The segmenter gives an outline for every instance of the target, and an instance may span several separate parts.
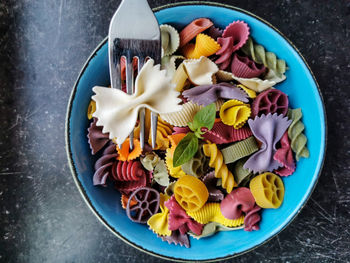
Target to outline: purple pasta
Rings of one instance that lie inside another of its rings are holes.
[[[93,121],[88,129],[88,136],[87,134],[89,144],[93,155],[97,153],[99,151],[110,141],[109,138],[109,134],[107,133],[102,133],[102,126],[96,126],[97,120],[96,118],[93,118]]]
[[[224,195],[222,191],[220,189],[216,188],[217,179],[215,176],[215,171],[211,171],[204,176],[202,180],[203,182],[206,186],[208,190],[209,194],[208,202],[216,202],[220,201],[224,199]]]
[[[223,38],[221,37],[217,39],[217,42],[221,45],[221,49],[218,51],[217,51],[216,55],[220,55],[220,59],[219,57],[215,62],[217,64],[218,64],[220,69],[223,70],[227,69],[231,63],[233,50],[233,38],[231,37],[227,37]]]
[[[257,64],[252,60],[247,57],[240,56],[236,54],[234,54],[233,59],[231,65],[231,71],[235,76],[243,78],[252,78],[260,76],[260,75],[266,71],[265,65],[261,64]]]
[[[244,226],[245,224],[244,230],[246,231],[259,230],[259,223],[261,219],[261,217],[259,213],[261,209],[258,205],[255,205],[250,211],[246,213],[244,220]]]
[[[103,152],[101,157],[96,161],[95,166],[95,172],[93,176],[93,184],[96,185],[100,185],[105,186],[107,178],[110,177],[112,178],[112,168],[114,164],[118,162],[116,158],[118,155],[116,151],[116,146],[112,143],[111,142]]]
[[[291,121],[287,117],[283,117],[283,115],[278,115],[277,113],[273,114],[263,115],[254,119],[249,119],[248,123],[253,134],[262,144],[260,150],[253,154],[246,162],[243,167],[255,173],[258,173],[267,171],[271,172],[274,170],[279,168],[282,165],[272,157],[276,154],[276,144],[281,138],[291,123]]]
[[[164,241],[168,242],[169,244],[173,244],[177,245],[184,246],[187,248],[191,247],[190,246],[190,242],[187,234],[181,234],[179,230],[175,230],[174,232],[173,230],[170,236],[157,236],[159,237]]]
[[[183,96],[189,100],[200,105],[206,106],[216,101],[220,98],[225,99],[235,99],[244,102],[248,102],[248,95],[243,91],[239,88],[236,87],[236,85],[227,83],[220,83],[216,84],[208,85],[203,85],[192,88],[187,90],[183,92]]]
[[[217,40],[217,38],[221,37],[223,32],[223,30],[218,28],[214,26],[212,26],[207,30],[206,34],[207,32],[207,36],[208,35],[214,39]]]
[[[153,215],[158,212],[159,208],[160,197],[158,192],[154,189],[149,187],[144,187],[136,190],[129,197],[126,209],[127,216],[134,222],[141,223],[145,224],[149,218]],[[133,206],[130,205],[133,198],[137,201],[137,204]]]

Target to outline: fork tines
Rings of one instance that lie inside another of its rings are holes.
[[[138,72],[140,71],[147,58],[153,58],[156,64],[160,63],[161,46],[159,41],[139,39],[125,39],[115,38],[113,42],[113,63],[111,71],[110,69],[112,83],[111,84],[112,88],[116,88],[121,89],[121,67],[120,60],[124,55],[126,62],[126,90],[129,95],[134,94],[134,82],[135,80],[133,64],[133,59],[135,56],[138,60]],[[156,147],[157,123],[158,115],[152,111],[151,116],[151,130],[152,148]],[[145,109],[141,109],[139,114],[140,126],[140,141],[141,147],[143,150],[145,141],[144,139],[145,133]],[[133,149],[133,141],[134,131],[132,131],[129,136],[130,140],[130,149]]]

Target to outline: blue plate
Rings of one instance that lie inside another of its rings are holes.
[[[74,179],[85,201],[102,223],[120,238],[136,248],[156,256],[176,260],[215,260],[234,256],[250,250],[265,242],[278,233],[291,222],[305,204],[315,186],[322,167],[325,150],[326,127],[323,101],[315,79],[305,61],[295,47],[280,33],[269,24],[256,16],[243,10],[232,7],[210,3],[204,4],[178,4],[157,8],[155,14],[160,24],[168,23],[181,28],[195,19],[201,17],[207,17],[213,21],[216,26],[223,28],[234,20],[243,20],[250,26],[252,36],[268,50],[276,53],[278,57],[286,60],[289,69],[286,73],[287,79],[276,87],[289,95],[290,104],[292,108],[302,108],[305,133],[308,139],[308,146],[310,153],[310,158],[298,161],[296,172],[291,176],[283,179],[285,186],[285,197],[282,206],[278,209],[263,209],[259,231],[247,232],[241,230],[230,232],[221,232],[211,237],[198,240],[191,238],[191,248],[185,248],[180,246],[170,245],[159,238],[145,225],[137,224],[130,221],[120,204],[120,194],[111,187],[104,188],[93,186],[92,179],[94,171],[93,167],[95,160],[91,155],[87,139],[87,130],[89,123],[86,117],[86,111],[92,95],[92,89],[95,85],[104,86],[109,86],[109,79],[107,47],[107,38],[99,45],[85,64],[73,89],[69,103],[66,124],[66,140],[68,157]]]

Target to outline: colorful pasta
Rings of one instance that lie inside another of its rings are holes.
[[[188,122],[192,122],[195,115],[203,106],[201,106],[197,104],[190,101],[182,105],[182,110],[177,112],[165,114],[160,114],[160,117],[165,121],[169,123],[174,126],[183,127],[187,126]],[[223,103],[223,101],[221,100],[217,100],[215,104],[217,109],[221,107]]]
[[[223,104],[220,110],[220,117],[223,123],[227,125],[230,125],[237,129],[241,128],[246,122],[251,114],[251,110],[249,104],[244,104],[243,102],[236,100],[229,100]]]
[[[173,151],[170,150],[172,149],[168,149],[167,148],[166,153],[165,161],[170,175],[175,178],[180,178],[186,174],[181,168],[181,166],[175,167],[173,165]]]
[[[197,152],[191,160],[181,165],[181,168],[186,174],[194,176],[199,178],[202,177],[207,170],[208,168],[208,163],[206,157],[203,152],[201,145],[200,145]]]
[[[161,36],[162,46],[162,50],[163,56],[168,56],[173,54],[178,48],[180,44],[180,38],[179,34],[175,28],[169,25],[164,24],[160,26]]]
[[[279,115],[275,114],[262,115],[261,117],[255,117],[254,121],[251,118],[248,122],[251,129],[254,135],[262,144],[260,150],[253,154],[247,161],[244,165],[244,168],[248,169],[256,173],[264,171],[272,171],[280,167],[280,163],[273,159],[273,157],[276,151],[276,144],[281,138],[291,123],[287,117],[283,117],[283,115]]]
[[[298,162],[301,157],[308,158],[309,156],[309,151],[306,146],[307,140],[306,136],[303,133],[304,129],[305,129],[304,125],[301,120],[302,116],[302,113],[300,108],[296,109],[293,109],[288,111],[288,118],[292,120],[292,122],[289,128],[288,129],[288,136],[291,141],[291,147],[293,151],[296,155],[296,159]]]
[[[161,236],[170,236],[172,232],[169,228],[168,221],[169,210],[168,209],[164,204],[165,201],[169,200],[170,197],[161,193],[160,194],[160,200],[159,207],[161,211],[160,213],[157,213],[153,215],[148,219],[147,223],[151,230],[155,233]]]
[[[281,91],[276,89],[271,89],[263,92],[258,95],[253,102],[252,107],[252,117],[258,116],[262,114],[266,115],[270,113],[272,114],[274,113],[281,114],[284,116],[287,114],[288,108],[289,103],[287,95]]]
[[[239,129],[235,129],[233,126],[229,126],[219,121],[220,122],[216,122],[211,130],[204,128],[201,130],[206,133],[202,136],[207,140],[213,143],[218,144],[223,144],[230,143],[243,140],[253,135],[252,134],[250,128],[245,126]]]
[[[89,120],[93,118],[92,114],[96,111],[96,105],[95,101],[91,100],[88,106],[87,115],[87,116]]]
[[[231,72],[236,76],[242,78],[251,78],[258,77],[265,72],[266,68],[261,64],[257,64],[253,61],[251,60],[247,57],[240,56],[235,53],[233,56],[233,58],[231,66]]]
[[[211,37],[216,40],[220,37],[222,36],[223,30],[218,28],[214,26],[212,26],[207,30],[207,34]]]
[[[214,24],[209,19],[205,18],[200,18],[193,21],[184,28],[180,33],[180,47],[184,46],[186,44],[200,33],[211,27]]]
[[[239,20],[233,22],[226,27],[222,35],[224,37],[232,37],[234,46],[233,47],[233,52],[239,49],[247,42],[249,34],[249,29],[248,25],[244,22]]]
[[[257,204],[262,208],[278,208],[282,204],[284,197],[284,186],[283,182],[280,177],[270,172],[266,172],[255,177],[251,180],[250,185],[251,194],[252,193]]]
[[[242,21],[233,21],[223,30],[219,29],[207,18],[198,18],[183,28],[172,25],[161,25],[162,51],[161,65],[154,65],[152,58],[147,61],[136,77],[134,95],[125,94],[125,57],[121,61],[121,75],[122,91],[104,87],[96,87],[87,112],[90,123],[88,130],[88,141],[92,150],[92,154],[96,154],[95,172],[92,178],[95,186],[114,187],[121,195],[121,204],[130,220],[146,225],[160,238],[167,243],[190,247],[189,235],[197,239],[213,235],[219,231],[230,231],[240,229],[247,231],[259,230],[262,208],[278,208],[284,200],[284,184],[279,176],[289,176],[296,170],[295,158],[308,157],[307,140],[303,133],[305,128],[301,120],[301,109],[289,110],[288,95],[279,90],[276,84],[286,79],[286,61],[277,58],[274,53],[265,51],[264,47],[253,42],[248,25]],[[156,146],[151,148],[151,112],[158,113]],[[140,109],[145,109],[144,148],[140,148]],[[133,137],[134,146],[131,150],[128,143]],[[133,60],[134,71],[137,63]],[[132,130],[134,136],[128,136]]]
[[[230,72],[219,70],[216,74],[218,81],[230,81],[234,80],[242,84],[248,88],[256,92],[261,92],[269,88],[273,87],[276,83],[276,82],[268,80],[264,80],[257,78],[240,78],[235,76]]]
[[[186,58],[191,59],[198,59],[202,56],[208,57],[216,53],[221,47],[214,39],[207,35],[203,34],[198,34],[196,38],[196,40],[195,44],[190,43],[186,44],[183,48],[183,53]]]
[[[100,185],[105,186],[106,184],[107,178],[112,178],[113,180],[112,173],[112,167],[116,165],[118,162],[116,158],[118,155],[116,151],[116,146],[112,143],[110,143],[105,149],[102,154],[102,155],[96,162],[94,167],[95,171],[94,175],[93,176],[93,184],[96,185]]]
[[[234,99],[245,102],[248,102],[247,94],[240,89],[236,87],[236,85],[223,82],[223,83],[214,84],[210,85],[201,85],[187,90],[182,93],[183,96],[189,100],[200,105],[206,106],[212,103],[217,101],[219,99]]]
[[[246,139],[235,143],[227,147],[222,149],[221,152],[223,156],[225,164],[233,163],[234,162],[242,158],[250,155],[255,152],[259,149],[256,142],[255,138],[252,136]]]
[[[233,39],[232,37],[228,37],[224,38],[221,37],[217,39],[217,42],[221,45],[221,49],[216,52],[216,56],[217,55],[221,56],[214,62],[219,65],[220,70],[224,70],[228,68],[231,63],[232,59],[232,55],[234,48],[233,43]]]
[[[281,148],[277,150],[273,158],[281,164],[284,166],[282,167],[277,170],[274,172],[281,176],[288,176],[292,174],[295,170],[296,166],[294,160],[291,147],[288,136],[288,132],[286,131],[280,140]]]
[[[140,156],[142,151],[139,140],[138,139],[134,139],[133,142],[134,146],[133,150],[130,151],[129,144],[130,146],[130,140],[128,137],[128,140],[127,138],[120,149],[118,145],[117,148],[117,150],[119,155],[117,159],[121,161],[128,161],[133,160]]]
[[[95,125],[97,124],[97,119],[95,118],[94,117],[93,121],[88,129],[88,133],[87,138],[88,136],[88,141],[91,151],[91,152],[93,155],[100,151],[110,140],[109,139],[109,135],[108,133],[106,134],[102,132],[102,128],[103,127]]]
[[[233,187],[237,185],[232,174],[228,169],[226,165],[223,160],[223,157],[220,151],[215,144],[210,143],[208,144],[204,144],[203,147],[204,154],[208,157],[210,157],[209,166],[213,168],[215,168],[215,177],[217,178],[221,178],[222,180],[222,187],[226,189],[229,194],[232,191]]]
[[[198,59],[191,59],[183,61],[185,69],[189,79],[193,84],[198,85],[204,85],[213,84],[213,75],[218,72],[218,68],[216,64],[209,59],[209,58],[203,56]]]
[[[248,38],[247,42],[246,43],[242,48],[241,50],[247,55],[251,57],[254,61],[260,64],[262,64],[266,67],[273,70],[277,73],[279,74],[283,74],[286,70],[286,63],[285,61],[281,59],[277,59],[276,55],[274,53],[265,51],[264,47],[253,42],[252,38]]]
[[[195,212],[187,212],[190,217],[191,217],[197,222],[201,224],[206,224],[210,222],[216,222],[228,227],[235,227],[243,225],[244,221],[244,216],[239,217],[241,218],[230,220],[232,219],[228,219],[223,216],[220,210],[220,204],[218,203],[206,203],[202,208]]]

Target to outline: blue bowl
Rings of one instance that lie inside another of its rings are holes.
[[[289,95],[290,104],[292,108],[302,108],[305,133],[308,139],[308,146],[310,153],[310,158],[299,161],[295,173],[291,176],[283,179],[285,187],[285,197],[282,206],[278,209],[263,209],[262,218],[259,231],[247,232],[241,230],[230,232],[221,232],[211,237],[198,240],[191,238],[191,248],[185,248],[180,246],[170,245],[159,238],[145,225],[137,224],[130,221],[120,203],[120,194],[111,187],[104,188],[93,186],[92,179],[94,171],[93,167],[95,159],[91,154],[87,139],[87,130],[89,123],[86,117],[86,112],[92,93],[92,89],[95,85],[104,86],[109,86],[109,77],[107,47],[107,38],[102,42],[92,54],[84,66],[74,87],[69,101],[66,125],[66,140],[68,157],[74,180],[85,201],[94,213],[107,228],[127,243],[147,253],[168,259],[177,260],[217,260],[238,255],[253,249],[270,239],[288,225],[306,203],[314,188],[321,170],[325,153],[326,130],[324,106],[318,86],[311,71],[297,49],[279,32],[268,23],[252,14],[237,8],[212,3],[200,4],[178,4],[161,7],[154,11],[160,24],[168,23],[181,28],[195,19],[201,17],[207,17],[213,21],[215,25],[223,28],[234,20],[243,20],[250,26],[252,36],[268,50],[276,53],[278,57],[286,60],[289,69],[286,73],[287,79],[276,87]]]

